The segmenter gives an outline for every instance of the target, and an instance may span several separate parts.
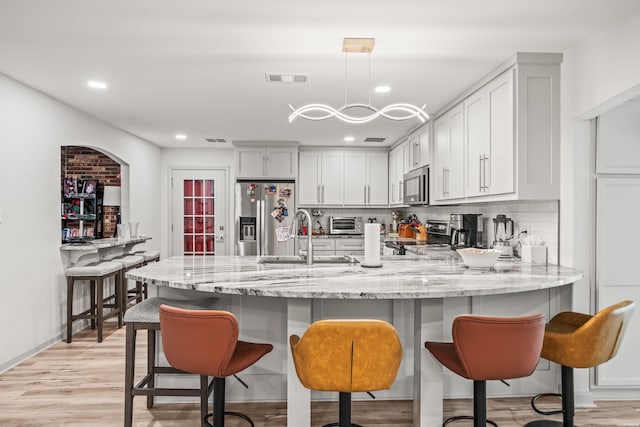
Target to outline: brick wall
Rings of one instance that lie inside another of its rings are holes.
[[[93,179],[98,180],[98,191],[102,192],[105,186],[120,186],[120,165],[116,162],[104,154],[90,148],[74,146],[61,147],[61,189],[63,188],[64,178],[68,177],[80,179]],[[104,238],[112,237],[116,227],[115,226],[119,207],[112,207],[111,206],[103,208],[104,224]]]

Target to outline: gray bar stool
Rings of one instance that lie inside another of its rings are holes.
[[[67,280],[67,343],[72,343],[72,325],[74,320],[86,319],[90,320],[92,329],[98,328],[98,343],[103,341],[103,320],[113,316],[118,316],[118,328],[122,327],[123,316],[122,312],[121,277],[120,272],[122,268],[121,263],[109,262],[100,262],[87,265],[67,268],[65,272]],[[88,281],[90,286],[90,308],[78,314],[73,314],[74,289],[77,281]],[[115,277],[115,293],[104,299],[103,286],[110,277]],[[111,308],[110,312],[104,315],[103,308]]]
[[[125,276],[127,271],[143,266],[144,262],[144,257],[139,255],[125,255],[111,259],[111,261],[119,263],[122,265],[120,273],[121,275],[122,293],[121,291],[123,312],[126,313],[129,303],[133,301],[137,303],[141,302],[143,298],[142,288],[136,285],[136,288],[129,290],[128,285],[128,281]]]
[[[124,427],[132,426],[133,408],[133,400],[134,396],[142,395],[147,396],[147,408],[153,408],[155,396],[199,396],[201,403],[201,419],[208,414],[208,399],[213,389],[213,381],[209,382],[207,376],[200,376],[200,388],[194,389],[155,388],[155,377],[159,374],[189,374],[169,366],[157,366],[155,362],[156,342],[156,333],[160,330],[159,309],[161,304],[187,309],[197,309],[210,310],[219,308],[219,301],[216,297],[197,300],[177,300],[153,297],[131,307],[125,314],[124,318],[126,325],[125,386]],[[135,374],[135,351],[137,330],[146,329],[148,334],[147,357],[147,374],[134,386]]]
[[[150,263],[154,262],[158,262],[160,259],[160,251],[147,251],[141,250],[143,251],[138,251],[133,253],[132,255],[143,256],[144,260],[143,267]],[[136,284],[136,292],[142,294],[144,299],[148,299],[148,287],[147,283],[143,283],[138,281]]]

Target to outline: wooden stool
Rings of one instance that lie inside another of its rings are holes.
[[[158,262],[160,259],[160,251],[138,251],[132,254],[134,255],[143,256],[144,260],[143,267],[153,262]],[[147,283],[143,283],[138,281],[136,283],[136,292],[142,293],[144,299],[148,299],[148,288]]]
[[[602,310],[594,316],[572,312],[562,312],[553,317],[546,326],[541,357],[561,365],[562,397],[562,410],[544,411],[538,409],[535,404],[538,399],[547,396],[559,396],[558,394],[546,393],[535,396],[531,402],[532,408],[538,413],[544,415],[563,414],[563,423],[549,420],[539,420],[528,423],[526,427],[540,427],[555,426],[574,427],[574,411],[573,368],[591,368],[610,360],[616,355],[635,306],[634,302],[626,300]]]
[[[339,422],[328,424],[323,427],[334,426],[344,427],[359,426],[351,423],[351,392],[366,392],[389,389],[395,380],[402,357],[402,347],[396,331],[389,323],[379,320],[322,320],[311,324],[301,339],[296,335],[290,336],[290,345],[298,378],[304,387],[314,390],[339,392]]]
[[[426,342],[425,346],[441,364],[462,377],[473,380],[474,386],[474,416],[454,416],[444,421],[443,426],[454,421],[472,419],[474,427],[485,427],[487,423],[497,426],[495,422],[486,419],[486,380],[502,380],[525,377],[532,374],[538,363],[543,342],[545,318],[542,312],[526,316],[510,318],[470,315],[460,316],[455,319],[452,327],[453,343]]]
[[[97,325],[98,331],[98,342],[102,342],[103,338],[103,320],[113,316],[118,316],[118,328],[122,327],[122,311],[121,280],[120,272],[122,267],[121,264],[112,262],[101,262],[83,266],[71,267],[65,270],[65,274],[67,278],[67,343],[72,343],[72,324],[74,320],[87,319],[91,321],[91,328],[94,329]],[[90,287],[90,308],[78,314],[73,314],[73,310],[74,288],[77,281],[89,281]],[[115,277],[115,290],[114,294],[106,298],[103,297],[103,287],[107,279]],[[113,309],[107,314],[103,315],[103,308],[109,308]],[[113,302],[108,302],[113,299]]]
[[[125,314],[124,319],[126,323],[125,383],[124,427],[132,426],[133,406],[133,400],[134,396],[142,395],[147,396],[147,408],[153,408],[155,396],[199,396],[201,401],[201,411],[202,419],[207,413],[207,406],[208,396],[212,393],[213,383],[209,384],[207,376],[200,375],[200,388],[190,389],[156,388],[155,384],[156,374],[185,374],[186,372],[170,367],[156,366],[155,359],[157,330],[160,330],[159,309],[161,304],[192,309],[216,309],[220,305],[217,298],[209,298],[195,301],[175,300],[164,298],[153,297],[131,307]],[[135,352],[137,331],[146,329],[148,337],[147,354],[147,372],[141,381],[134,385],[135,375]]]
[[[120,263],[122,267],[120,272],[122,288],[122,299],[123,313],[126,313],[129,303],[134,301],[137,303],[141,302],[143,298],[142,288],[136,285],[136,288],[130,290],[128,287],[128,281],[125,276],[126,272],[132,269],[138,268],[142,266],[144,262],[144,257],[136,255],[126,255],[110,259],[114,262]]]

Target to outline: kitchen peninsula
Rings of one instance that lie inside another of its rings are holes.
[[[61,245],[60,250],[62,258],[63,264],[66,267],[100,261],[115,256],[131,253],[134,246],[151,239],[151,237],[145,236],[140,236],[136,237],[96,239],[79,244],[73,243],[68,243]]]
[[[423,427],[438,425],[442,422],[443,372],[441,365],[429,356],[423,347],[426,340],[443,340],[444,330],[450,328],[443,315],[443,305],[446,298],[470,296],[496,296],[549,289],[574,283],[582,278],[582,273],[573,269],[552,265],[534,265],[517,262],[499,262],[490,270],[469,270],[457,258],[441,259],[408,255],[404,257],[382,257],[383,268],[364,268],[359,263],[343,264],[258,264],[259,257],[173,257],[127,273],[127,278],[161,287],[254,297],[286,298],[286,336],[303,333],[314,318],[312,311],[314,301],[365,300],[389,300],[412,303],[398,307],[409,308],[411,318],[406,323],[413,326],[413,331],[403,343],[406,355],[413,363],[413,380],[414,425]],[[310,426],[310,392],[299,383],[288,349],[287,379],[288,426]],[[264,330],[263,342],[267,340],[268,331]],[[287,346],[285,341],[274,345]]]

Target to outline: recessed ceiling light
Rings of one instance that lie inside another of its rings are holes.
[[[352,136],[345,136],[344,138],[344,142],[352,142],[356,139]]]
[[[386,93],[390,92],[391,89],[390,86],[384,85],[382,85],[375,87],[375,89],[374,89],[376,93]]]
[[[175,137],[177,140],[185,140],[187,139],[187,135],[185,134],[176,134]]]
[[[100,89],[102,90],[107,89],[107,84],[103,82],[99,81],[89,81],[88,84],[89,87],[96,89]]]

